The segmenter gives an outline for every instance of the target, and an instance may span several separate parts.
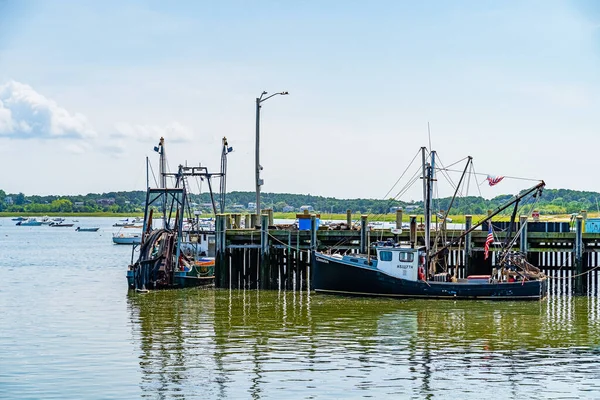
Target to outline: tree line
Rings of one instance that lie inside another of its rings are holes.
[[[146,198],[146,191],[129,191],[101,193],[91,193],[84,195],[65,196],[53,195],[44,196],[19,193],[10,193],[0,190],[0,212],[34,213],[77,212],[87,213],[102,212],[127,213],[143,211]],[[361,213],[382,214],[394,212],[394,208],[400,207],[410,213],[422,212],[423,201],[405,202],[392,199],[385,200],[369,199],[342,199],[304,194],[276,193],[263,193],[261,199],[263,208],[271,208],[278,212],[289,210],[299,211],[301,206],[310,206],[314,211],[322,213],[345,213],[347,209]],[[599,211],[600,193],[565,189],[546,189],[534,207],[544,214],[567,214],[579,212],[580,210]],[[514,196],[510,195],[501,195],[491,199],[473,196],[455,199],[451,214],[483,214],[504,204]],[[255,202],[255,192],[232,191],[226,195],[226,211],[243,212],[249,210],[249,205]],[[190,194],[189,201],[194,204],[194,208],[206,212],[212,212],[210,194]],[[446,210],[452,198],[448,197],[434,200],[434,211]]]

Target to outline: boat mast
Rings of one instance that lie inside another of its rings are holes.
[[[162,189],[166,189],[166,159],[164,143],[164,137],[161,137],[159,143],[159,149],[158,151],[160,156],[159,161],[159,177],[160,181],[159,188]],[[163,228],[167,228],[166,213],[166,205],[167,199],[166,192],[163,196],[162,202],[163,224]]]
[[[225,207],[226,185],[227,158],[227,154],[229,153],[229,149],[227,139],[226,137],[223,137],[222,142],[221,167],[220,196],[220,212],[224,214]]]
[[[427,168],[427,158],[426,151],[427,151],[426,147],[421,147],[422,157],[422,169],[423,191],[423,199],[424,217],[427,222],[427,218],[428,211],[427,207],[428,203],[428,184],[427,179],[428,175]],[[429,238],[429,231],[427,228],[427,223],[425,225],[425,242],[426,248],[428,248]]]
[[[433,184],[435,177],[435,158],[436,152],[431,150],[430,159],[431,164],[427,163],[424,165],[425,179],[424,178],[425,186],[424,211],[425,211],[425,241],[426,253],[429,254],[431,247],[431,217]]]

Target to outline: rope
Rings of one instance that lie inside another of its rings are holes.
[[[559,277],[547,276],[547,278],[549,278],[557,280],[568,280],[581,276],[586,275],[586,274],[599,268],[600,268],[600,264],[599,266],[594,267],[585,272],[579,273],[581,274],[576,274],[569,277]],[[562,267],[557,270],[558,271],[562,270]]]

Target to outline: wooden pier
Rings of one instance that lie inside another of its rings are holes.
[[[367,216],[362,216],[359,227],[343,230],[317,229],[316,215],[310,215],[310,230],[284,228],[273,225],[273,213],[267,211],[261,217],[245,215],[246,226],[254,226],[254,229],[241,229],[241,216],[237,214],[220,214],[216,216],[215,266],[216,286],[222,288],[240,288],[274,290],[310,290],[311,259],[313,251],[330,251],[340,253],[366,253],[370,242],[392,240],[409,244],[424,245],[423,232],[417,229],[417,220],[415,216],[410,216],[410,229],[395,233],[388,229],[369,229]],[[528,232],[527,225],[523,228],[520,239],[512,248],[526,254],[528,261],[541,269],[552,279],[560,281],[572,289],[575,294],[596,293],[600,285],[600,233],[583,233],[583,217],[577,217],[574,231],[564,232]],[[449,273],[462,277],[473,274],[489,274],[497,263],[495,246],[490,247],[490,257],[485,261],[483,250],[488,231],[476,230],[467,235],[464,240],[449,249],[444,255],[444,263]],[[439,232],[447,243],[460,235],[462,231],[446,229],[442,225]],[[503,241],[507,232],[495,232],[496,240]],[[516,223],[517,229],[527,222],[527,217],[521,217],[520,222]],[[472,225],[472,216],[466,216],[466,228]],[[401,229],[401,212],[396,222],[397,229]],[[349,212],[346,227],[351,227],[352,223]],[[433,231],[432,239],[436,237],[437,231]]]

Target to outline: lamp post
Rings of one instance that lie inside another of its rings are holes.
[[[261,103],[269,99],[274,96],[279,95],[286,95],[290,94],[287,91],[275,93],[263,98],[263,96],[267,95],[267,91],[263,91],[258,99],[256,97],[256,144],[255,149],[256,189],[256,211],[257,215],[261,215],[260,198],[260,192],[263,181],[260,177],[260,171],[262,170],[262,166],[260,164],[260,159],[259,155],[260,151],[260,113]]]

